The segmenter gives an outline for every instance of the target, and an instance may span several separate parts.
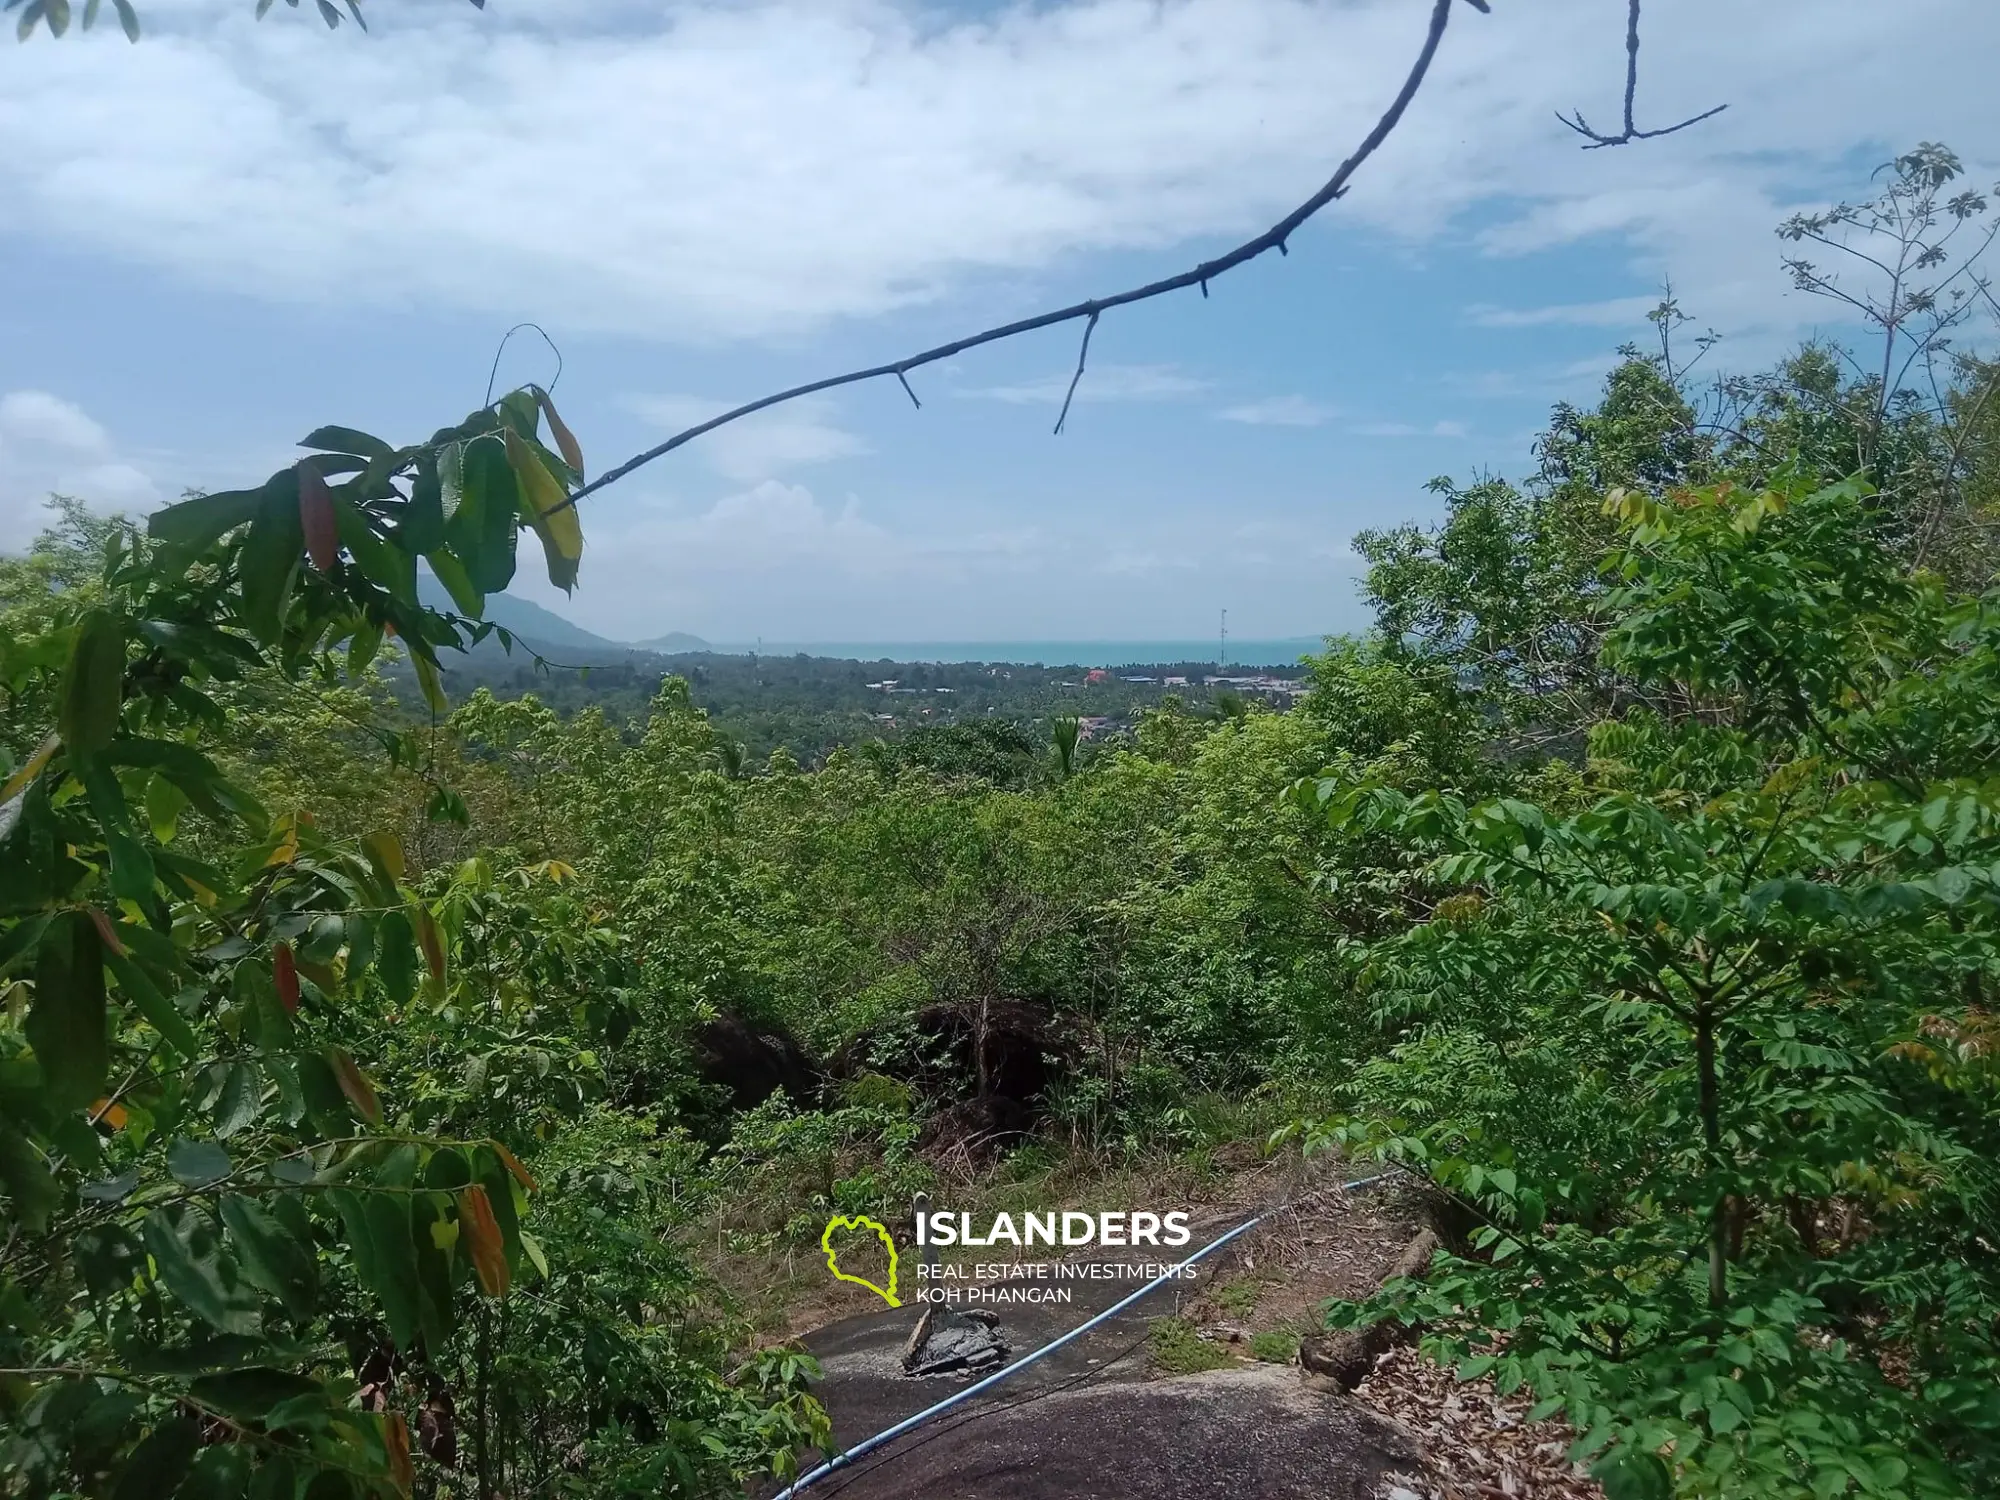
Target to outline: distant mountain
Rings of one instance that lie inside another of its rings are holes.
[[[637,648],[662,654],[674,654],[712,652],[716,648],[700,637],[684,632],[670,632],[665,635],[641,642],[635,643]]]
[[[655,640],[635,644],[611,640],[577,626],[552,611],[529,601],[503,593],[487,597],[482,617],[532,642],[572,652],[586,652],[598,655],[622,656],[637,651],[665,654],[711,650],[705,641],[686,633],[671,633]],[[445,587],[426,572],[419,575],[419,596],[427,606],[449,610],[455,608]]]

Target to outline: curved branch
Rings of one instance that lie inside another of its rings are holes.
[[[1641,0],[1629,0],[1626,42],[1627,70],[1623,106],[1623,131],[1617,135],[1607,135],[1591,129],[1578,109],[1570,117],[1557,112],[1558,121],[1587,139],[1583,149],[1596,149],[1626,144],[1635,140],[1651,139],[1674,133],[1719,114],[1728,107],[1726,102],[1671,126],[1650,130],[1637,129],[1634,114],[1640,44],[1639,29]]]
[[[891,362],[813,381],[748,402],[680,432],[582,486],[551,512],[562,510],[710,431],[764,409],[830,389],[892,376],[905,381],[909,371],[953,356],[966,350],[1079,319],[1095,321],[1106,311],[1191,287],[1206,288],[1209,281],[1275,248],[1284,253],[1287,239],[1320,210],[1345,193],[1350,178],[1393,131],[1424,80],[1439,47],[1456,0],[1433,0],[1427,33],[1421,49],[1395,98],[1362,142],[1317,192],[1262,234],[1191,270],[1145,285],[1006,324]],[[1467,0],[1474,8],[1486,13],[1488,0]]]

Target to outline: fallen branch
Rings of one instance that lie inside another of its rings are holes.
[[[1321,209],[1345,193],[1350,178],[1392,132],[1421,85],[1436,54],[1456,0],[1433,0],[1425,41],[1395,98],[1363,141],[1318,191],[1262,234],[1190,270],[1146,285],[995,327],[896,361],[813,381],[751,401],[684,430],[580,487],[550,513],[566,508],[708,432],[762,410],[830,389],[895,376],[915,401],[906,379],[909,371],[953,356],[966,350],[1079,319],[1089,319],[1093,326],[1103,312],[1199,285],[1205,297],[1209,281],[1275,248],[1284,255],[1288,239]],[[1482,14],[1489,11],[1488,0],[1465,0]],[[1082,355],[1071,384],[1071,397],[1084,368]]]

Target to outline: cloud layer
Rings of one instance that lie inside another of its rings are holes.
[[[60,493],[87,499],[98,509],[137,511],[151,509],[163,498],[148,475],[120,454],[105,429],[75,403],[40,390],[13,390],[0,395],[0,549],[19,549],[41,531],[48,516],[42,505],[47,494]]]
[[[282,12],[255,24],[241,0],[189,0],[134,48],[103,32],[0,54],[0,222],[276,299],[424,304],[505,315],[527,305],[567,324],[678,340],[776,336],[933,300],[977,276],[1042,271],[1080,253],[1161,247],[1255,230],[1303,196],[1373,121],[1416,46],[1425,7],[1402,0],[1074,0],[957,20],[883,0],[614,4],[558,0],[486,11],[441,4],[379,10],[375,34],[327,33]],[[1655,122],[1726,100],[1729,112],[1685,134],[1639,148],[1582,153],[1550,117],[1558,105],[1609,117],[1621,79],[1621,7],[1610,0],[1540,0],[1458,12],[1430,87],[1333,217],[1412,237],[1484,208],[1483,243],[1497,255],[1611,235],[1644,263],[1671,264],[1708,316],[1727,322],[1768,304],[1776,268],[1742,253],[1769,230],[1786,182],[1864,146],[1840,100],[1867,99],[1871,127],[1895,145],[1920,135],[1978,146],[1987,124],[1985,63],[2000,45],[2000,12],[1943,0],[1681,4],[1649,14],[1640,110]],[[1620,307],[1481,312],[1482,321],[1625,318]]]

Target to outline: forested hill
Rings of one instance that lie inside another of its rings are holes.
[[[917,1190],[946,1205],[1166,1207],[1267,1151],[1342,1152],[1342,1174],[1405,1168],[1437,1225],[1427,1262],[1309,1316],[1508,1395],[1615,1500],[1988,1500],[2000,1490],[2000,386],[1985,302],[1950,302],[1935,225],[1993,222],[1946,149],[1922,146],[1872,179],[1876,208],[1844,211],[1875,264],[1906,266],[1871,337],[1697,383],[1668,301],[1588,403],[1557,405],[1523,475],[1438,483],[1442,520],[1361,534],[1373,628],[1318,655],[1292,707],[1244,695],[1128,700],[1129,731],[1094,738],[1060,677],[911,669],[891,697],[875,665],[696,658],[683,678],[640,664],[607,711],[481,690],[469,618],[531,558],[565,586],[583,554],[580,447],[545,391],[525,386],[412,447],[338,427],[256,487],[189,498],[131,526],[69,503],[29,555],[0,561],[0,1484],[8,1497],[728,1496],[863,1435],[830,1432],[811,1360],[783,1340],[799,1305],[858,1312],[875,1294],[826,1277],[821,1234],[836,1214],[903,1226]],[[767,677],[833,716],[962,696],[995,712],[806,757],[744,749]],[[1162,1377],[1218,1362],[1202,1328],[1163,1317],[1151,1354]],[[1226,1288],[1252,1348],[1291,1350],[1302,1326],[1257,1326],[1259,1287]],[[420,604],[417,556],[449,575],[465,617]],[[415,683],[420,713],[384,687],[384,660]],[[1906,390],[1855,371],[1927,371]]]

